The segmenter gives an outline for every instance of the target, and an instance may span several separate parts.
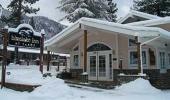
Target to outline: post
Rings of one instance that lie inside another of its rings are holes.
[[[138,59],[137,57],[138,61],[138,70],[140,74],[141,72],[141,58],[142,60],[141,51],[141,43],[139,41],[138,36],[135,36],[135,38],[137,46],[137,55]]]
[[[17,54],[19,54],[18,50],[19,52],[18,48],[19,50],[18,45],[19,45],[18,42],[15,46],[15,64],[19,64],[19,55]]]
[[[47,71],[49,71],[50,67],[51,56],[50,55],[50,51],[47,51],[47,57],[48,55],[47,64]]]
[[[43,59],[44,45],[44,37],[45,33],[44,30],[41,30],[41,37],[40,50],[40,69],[39,69],[42,74],[43,74]]]
[[[84,30],[84,72],[88,71],[87,70],[87,30]]]
[[[8,29],[3,29],[3,58],[2,67],[2,71],[1,84],[1,90],[5,85],[6,71],[7,61],[7,52],[8,38]]]

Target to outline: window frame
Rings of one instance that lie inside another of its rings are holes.
[[[130,46],[130,39],[135,41],[135,37],[132,37],[132,36],[128,38],[128,45],[129,49],[131,46],[133,48],[138,46],[136,45],[134,45]]]
[[[137,66],[139,65],[137,64],[131,64],[130,61],[131,63],[130,54],[132,52],[137,52],[137,50],[129,50],[128,53],[128,64],[130,68],[139,68]],[[148,54],[147,49],[144,49],[141,51],[146,53],[146,64],[143,64],[143,67],[146,68],[148,67]]]

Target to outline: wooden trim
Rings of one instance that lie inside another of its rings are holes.
[[[137,47],[137,51],[138,63],[138,68],[139,74],[141,71],[141,48],[140,47],[141,43],[139,42],[138,41],[138,37],[136,35],[135,38]]]
[[[2,89],[5,85],[6,77],[6,73],[7,59],[7,52],[8,38],[8,29],[3,29],[3,52],[2,50],[3,54],[2,70],[1,83],[2,81],[1,85],[1,87]]]
[[[50,64],[51,58],[50,51],[47,51],[47,59],[48,57],[47,62],[47,70],[48,72],[50,68]]]
[[[42,35],[41,38],[40,51],[40,68],[39,69],[42,74],[43,74],[43,59],[44,47],[44,34],[40,34]]]
[[[88,71],[87,70],[87,30],[84,30],[84,72]]]

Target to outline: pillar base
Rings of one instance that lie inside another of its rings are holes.
[[[80,76],[81,82],[86,83],[88,83],[88,73],[87,72],[83,72]]]

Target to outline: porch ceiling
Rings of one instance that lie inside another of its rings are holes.
[[[170,39],[167,39],[162,37],[158,37],[158,38],[146,44],[148,45],[160,48],[165,48],[170,50]]]

